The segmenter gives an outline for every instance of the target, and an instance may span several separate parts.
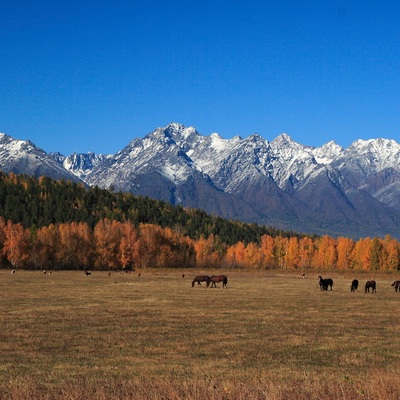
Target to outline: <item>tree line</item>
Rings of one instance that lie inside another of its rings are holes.
[[[20,175],[0,173],[0,267],[32,269],[95,269],[107,270],[147,268],[220,268],[328,270],[400,270],[400,243],[389,235],[384,238],[366,238],[356,241],[349,238],[324,236],[309,236],[281,231],[268,227],[226,220],[208,215],[200,210],[189,210],[152,199],[94,188],[89,189],[75,183]]]
[[[202,237],[207,237],[212,234],[217,235],[224,243],[231,244],[241,241],[245,243],[259,242],[261,236],[267,234],[274,236],[281,235],[286,237],[300,235],[294,232],[280,230],[273,227],[227,220],[220,217],[212,216],[199,209],[186,209],[180,206],[173,206],[166,202],[149,198],[144,196],[136,196],[128,193],[116,192],[96,187],[88,188],[81,184],[64,180],[54,180],[48,177],[37,178],[27,175],[7,174],[0,172],[0,216],[15,223],[20,223],[26,228],[34,227],[39,228],[53,224],[58,224],[74,222],[86,222],[91,229],[102,219],[108,219],[123,222],[130,222],[137,226],[141,224],[152,224],[170,228],[194,239]]]
[[[192,239],[168,227],[164,228],[153,224],[140,224],[136,226],[132,223],[106,219],[100,220],[92,230],[86,222],[76,222],[53,224],[39,228],[25,228],[19,223],[15,224],[0,217],[0,247],[1,251],[0,266],[5,267],[32,269],[69,269],[130,270],[140,268],[224,268],[318,270],[380,270],[393,271],[400,270],[400,243],[388,235],[384,239],[374,238],[367,238],[356,241],[342,237],[335,239],[328,236],[316,237],[290,237],[263,235],[258,243],[251,242],[247,244],[240,241],[232,245],[223,242],[218,236],[211,234],[206,238]]]

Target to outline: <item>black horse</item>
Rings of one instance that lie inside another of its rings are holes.
[[[333,286],[333,280],[330,278],[323,279],[320,275],[318,278],[319,280],[320,290],[323,291],[328,291],[328,287],[330,286],[330,290],[332,290]]]
[[[218,275],[220,276],[211,276],[210,280],[211,284],[211,287],[216,287],[216,283],[218,282],[222,282],[222,286],[223,288],[225,287],[226,289],[228,280],[227,276],[223,275]]]
[[[354,279],[351,284],[351,292],[353,292],[357,291],[359,283],[360,282],[356,279]]]
[[[210,277],[206,275],[201,275],[203,276],[197,276],[193,279],[192,283],[192,287],[194,287],[195,283],[199,284],[197,285],[202,287],[201,282],[206,282],[207,288],[209,285],[210,281]]]
[[[395,291],[397,292],[399,291],[400,293],[400,280],[394,282],[393,283],[391,286],[394,286]]]
[[[369,281],[367,281],[365,285],[365,293],[370,292],[370,289],[372,289],[372,293],[376,292],[376,282],[373,280]]]

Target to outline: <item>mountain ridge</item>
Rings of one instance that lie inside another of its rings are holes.
[[[382,138],[356,141],[345,149],[332,140],[320,147],[307,146],[297,143],[285,132],[270,142],[256,133],[245,138],[238,136],[225,140],[217,132],[205,137],[194,128],[173,122],[165,127],[156,129],[143,137],[133,139],[122,149],[115,154],[99,155],[93,153],[64,155],[57,153],[46,153],[28,141],[19,141],[0,133],[0,169],[6,172],[26,173],[32,175],[45,175],[58,179],[73,179],[87,185],[144,195],[187,207],[198,208],[225,218],[276,226],[281,229],[294,230],[299,232],[353,237],[382,236],[389,234],[400,239],[400,146],[396,141]]]

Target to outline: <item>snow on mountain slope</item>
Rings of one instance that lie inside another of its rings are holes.
[[[10,172],[33,175],[36,176],[49,176],[55,179],[68,179],[78,181],[78,178],[64,169],[55,159],[29,141],[17,140],[3,133],[0,133],[0,169],[6,173]]]
[[[10,171],[35,175],[47,175],[55,178],[80,179],[89,185],[141,194],[192,207],[198,207],[223,216],[267,224],[274,223],[285,229],[299,228],[305,232],[330,232],[356,235],[392,233],[400,237],[400,146],[396,141],[384,139],[358,140],[345,150],[333,141],[316,148],[297,143],[288,134],[282,134],[270,142],[255,133],[245,138],[238,136],[226,140],[216,133],[206,136],[201,135],[195,128],[173,123],[131,141],[127,146],[115,154],[105,156],[93,154],[72,154],[66,157],[58,153],[47,154],[28,141],[15,140],[4,134],[0,134],[0,168],[6,172]]]

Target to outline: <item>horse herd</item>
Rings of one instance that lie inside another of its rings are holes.
[[[222,287],[225,288],[227,287],[228,278],[224,275],[217,275],[219,276],[214,275],[210,277],[211,276],[205,275],[200,275],[202,276],[197,276],[193,279],[192,283],[192,287],[194,287],[196,282],[198,286],[202,286],[201,283],[206,281],[206,285],[208,288],[211,282],[211,287],[216,287],[216,283],[218,282],[222,282]]]
[[[197,286],[202,286],[201,283],[205,282],[207,287],[209,287],[211,282],[211,287],[216,287],[216,282],[222,282],[222,287],[225,288],[227,287],[228,280],[227,276],[223,275],[215,275],[211,276],[205,275],[199,275],[194,278],[192,282],[192,286],[193,288],[197,282]],[[326,291],[333,289],[333,279],[329,278],[323,278],[322,276],[318,276],[319,284],[321,291]],[[376,281],[370,280],[365,283],[364,289],[365,293],[370,293],[368,292],[376,293]],[[359,282],[356,278],[351,282],[350,289],[352,293],[358,290]],[[400,280],[396,280],[391,286],[393,286],[396,292],[400,292]]]
[[[333,280],[330,278],[325,278],[325,279],[320,276],[318,277],[319,281],[320,289],[322,291],[328,291],[329,286],[331,291],[333,287]],[[364,289],[365,293],[369,293],[371,289],[372,293],[376,293],[376,281],[372,280],[370,280],[365,283],[365,285]],[[357,291],[359,285],[359,281],[355,278],[351,283],[350,287],[350,291],[353,292]],[[396,292],[400,291],[400,280],[398,280],[394,282],[391,286],[393,286]]]

